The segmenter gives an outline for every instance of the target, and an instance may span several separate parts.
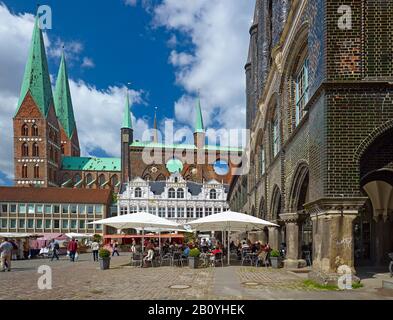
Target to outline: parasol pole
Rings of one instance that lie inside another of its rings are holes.
[[[141,263],[141,267],[143,266],[144,250],[144,225],[142,228],[142,256]]]

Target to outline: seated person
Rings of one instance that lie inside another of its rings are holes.
[[[189,246],[186,246],[183,252],[183,256],[187,258],[188,258],[190,251],[190,250]]]
[[[150,247],[146,256],[146,257],[143,258],[145,268],[146,266],[147,268],[147,264],[148,262],[152,263],[154,256],[154,251],[152,247]]]

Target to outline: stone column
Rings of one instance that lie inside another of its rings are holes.
[[[279,241],[279,231],[278,227],[270,227],[268,228],[269,232],[269,243],[271,248],[275,250],[279,250],[280,246]]]
[[[345,265],[351,268],[353,273],[355,273],[354,262],[353,220],[358,216],[358,212],[368,198],[360,197],[358,198],[324,198],[305,205],[306,209],[311,215],[313,223],[313,270],[308,276],[321,283],[328,283],[337,285],[338,273],[338,267]]]
[[[297,268],[304,267],[307,265],[305,261],[301,259],[299,248],[299,224],[301,223],[302,215],[295,213],[289,213],[285,214],[280,214],[281,219],[285,222],[286,228],[286,242],[287,250],[286,259],[284,262],[284,266],[287,268]]]

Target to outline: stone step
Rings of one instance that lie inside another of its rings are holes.
[[[383,287],[385,289],[393,290],[393,280],[383,280],[382,288]]]

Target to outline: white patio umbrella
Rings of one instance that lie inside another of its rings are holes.
[[[227,244],[228,256],[228,266],[230,263],[230,248],[229,244],[230,236],[230,232],[233,231],[245,232],[255,230],[261,230],[266,227],[278,227],[278,225],[272,223],[249,215],[237,212],[229,211],[224,212],[212,215],[187,223],[190,226],[198,231],[222,231],[224,230],[228,232]]]
[[[144,233],[145,229],[151,230],[151,228],[168,229],[180,228],[180,225],[177,223],[154,215],[144,212],[140,212],[136,213],[117,216],[97,221],[90,223],[95,225],[99,224],[108,226],[113,227],[117,229],[142,229],[142,255],[144,252]]]

